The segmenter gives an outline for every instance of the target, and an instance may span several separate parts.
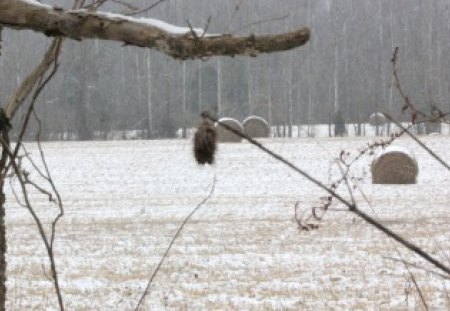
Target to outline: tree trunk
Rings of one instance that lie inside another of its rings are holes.
[[[5,204],[4,183],[3,179],[0,188],[0,310],[5,310],[6,298],[6,256],[7,246],[6,238],[5,215]]]
[[[5,214],[5,202],[6,200],[4,192],[4,187],[6,175],[6,171],[7,153],[3,147],[0,163],[0,310],[5,310],[6,300],[6,256],[7,246],[6,237]],[[9,144],[9,137],[7,129],[3,129],[0,135],[2,140],[5,144]]]
[[[186,62],[183,62],[183,66],[182,68],[183,72],[182,77],[182,87],[183,91],[182,95],[183,115],[183,123],[182,134],[182,138],[185,139],[187,138],[187,116],[186,97]]]
[[[151,62],[151,56],[150,51],[147,51],[147,83],[148,93],[146,107],[146,114],[147,120],[146,119],[147,136],[146,134],[147,139],[153,138],[152,123],[152,83]]]

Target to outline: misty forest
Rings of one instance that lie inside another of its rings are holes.
[[[450,310],[450,202],[448,141],[450,136],[450,0],[137,0],[0,0],[0,310],[433,310]]]
[[[251,114],[265,118],[273,126],[284,126],[282,136],[293,136],[292,125],[333,124],[338,113],[346,123],[367,123],[370,115],[376,112],[386,112],[402,121],[401,99],[393,87],[391,58],[395,47],[399,47],[399,73],[404,87],[417,106],[427,112],[434,106],[444,110],[449,108],[450,89],[448,85],[450,62],[450,5],[446,0],[426,1],[415,0],[401,1],[306,0],[260,1],[167,1],[140,15],[158,18],[176,25],[206,28],[209,33],[222,33],[236,35],[284,32],[304,25],[314,30],[310,40],[305,48],[251,58],[243,57],[214,57],[181,62],[161,53],[134,47],[119,48],[120,44],[97,40],[71,41],[64,45],[59,69],[54,80],[45,89],[36,106],[43,125],[41,138],[45,140],[75,140],[141,138],[169,138],[185,136],[185,129],[197,125],[200,111],[207,110],[221,117],[230,117],[242,120]],[[5,29],[0,64],[0,102],[4,102],[43,54],[50,39],[30,32]],[[123,12],[126,8],[115,4],[106,4],[102,9]],[[145,6],[148,1],[133,1],[134,7]],[[26,134],[31,139],[36,136],[33,129]]]

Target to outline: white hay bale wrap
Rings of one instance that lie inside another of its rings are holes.
[[[266,120],[258,116],[249,116],[244,120],[242,124],[244,131],[244,133],[253,138],[265,138],[269,137],[270,132],[270,128]]]
[[[218,141],[221,142],[240,142],[242,138],[234,133],[225,128],[219,124],[216,123],[216,127],[218,136]],[[239,132],[243,134],[243,128],[241,124],[238,120],[231,118],[221,118],[218,123],[222,123],[227,125]]]
[[[372,175],[372,184],[414,184],[417,182],[418,168],[417,160],[412,152],[405,148],[397,146],[389,146],[381,152],[376,155],[372,163],[371,169]]]
[[[384,114],[377,112],[379,113],[373,113],[369,118],[369,124],[372,126],[381,126],[385,125],[387,121],[385,116],[384,115]]]

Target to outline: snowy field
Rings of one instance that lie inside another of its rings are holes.
[[[209,193],[212,182],[216,178],[214,194],[185,227],[156,278],[142,310],[413,310],[423,307],[409,275],[403,264],[391,260],[386,257],[400,258],[399,252],[409,261],[429,269],[433,268],[365,223],[346,212],[328,212],[317,231],[299,231],[294,218],[294,205],[297,200],[303,211],[319,204],[323,192],[298,175],[247,143],[220,145],[216,166],[200,167],[193,161],[191,141],[169,141],[129,141],[44,143],[44,149],[55,181],[63,198],[66,212],[58,227],[55,250],[63,295],[67,310],[134,310],[148,280],[181,222]],[[403,236],[416,243],[440,260],[450,266],[450,173],[409,139],[403,138],[396,143],[413,150],[420,165],[417,185],[372,185],[368,157],[354,167],[354,174],[363,178],[360,184],[374,211],[364,201],[359,191],[354,194],[363,209]],[[8,268],[8,310],[55,310],[57,303],[52,284],[48,279],[48,261],[36,228],[27,211],[18,205],[9,188],[7,192]],[[325,183],[337,177],[336,166],[332,165],[333,158],[343,149],[354,152],[372,139],[304,138],[287,140],[262,140],[267,147],[287,158]],[[450,282],[418,269],[410,268],[431,310],[450,309]],[[450,163],[450,136],[427,136],[424,142]],[[32,194],[38,212],[48,222],[57,209],[49,206],[45,195]],[[31,143],[27,148],[37,160],[39,150]]]

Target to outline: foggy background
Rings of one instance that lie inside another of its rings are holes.
[[[339,113],[346,123],[366,123],[373,112],[387,112],[402,120],[401,109],[403,102],[392,85],[392,65],[390,61],[395,47],[399,47],[398,67],[402,85],[414,104],[425,112],[429,112],[433,105],[449,112],[450,31],[449,0],[424,1],[418,0],[271,0],[245,1],[191,0],[170,0],[141,15],[159,19],[182,26],[207,27],[207,32],[240,35],[286,32],[306,26],[312,29],[311,40],[305,45],[292,51],[260,56],[256,58],[240,57],[231,58],[217,57],[202,60],[176,61],[158,52],[136,47],[122,47],[123,44],[94,40],[80,42],[65,40],[58,72],[37,101],[37,114],[43,122],[42,139],[49,140],[72,139],[153,138],[170,138],[180,134],[179,129],[195,126],[199,119],[199,112],[206,109],[223,117],[232,117],[241,121],[249,115],[263,116],[271,125],[285,125],[284,135],[291,136],[293,125],[332,124]],[[37,33],[4,29],[0,63],[0,102],[3,106],[9,96],[40,60],[50,41],[47,37]],[[126,8],[111,4],[101,8],[121,13]],[[143,0],[129,2],[136,6],[144,7],[154,1]],[[28,134],[31,140],[37,131],[35,122]],[[66,8],[70,8],[70,1],[66,1]],[[19,127],[16,122],[13,132]]]

